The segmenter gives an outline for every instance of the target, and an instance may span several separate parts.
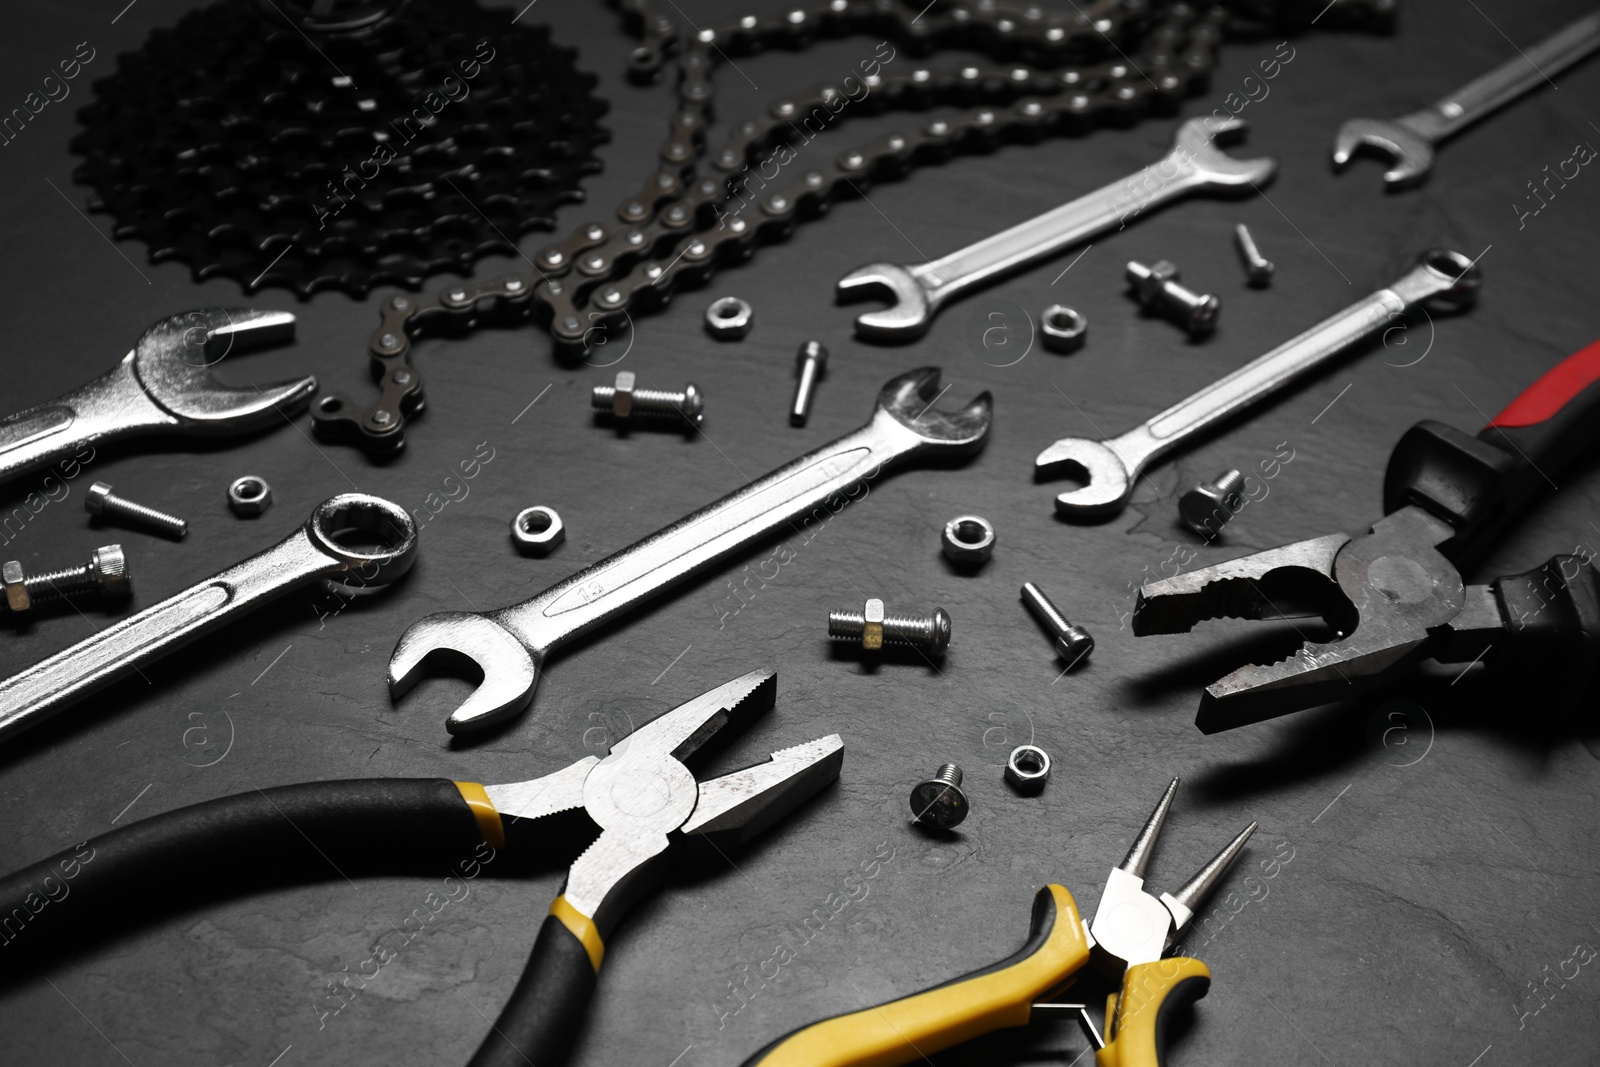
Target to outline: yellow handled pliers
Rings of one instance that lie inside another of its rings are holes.
[[[1020,950],[1004,960],[935,987],[884,1004],[816,1022],[777,1039],[744,1062],[743,1067],[899,1067],[998,1029],[1023,1026],[1035,1017],[1068,1012],[1078,1017],[1097,1048],[1096,1067],[1158,1067],[1163,1063],[1168,1025],[1174,1010],[1208,993],[1211,973],[1203,962],[1188,957],[1163,957],[1200,902],[1234,862],[1257,827],[1253,821],[1176,893],[1155,895],[1145,889],[1143,876],[1180,782],[1174,778],[1124,858],[1110,873],[1092,924],[1082,921],[1071,894],[1061,885],[1047,885],[1035,896],[1029,937]],[[1083,1005],[1054,1002],[1091,958],[1121,987],[1108,995],[1103,1040]]]

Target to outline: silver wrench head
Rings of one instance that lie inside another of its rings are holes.
[[[913,340],[925,333],[931,323],[935,309],[925,289],[904,266],[880,262],[861,267],[841,278],[836,285],[836,295],[843,301],[862,299],[878,293],[886,293],[891,303],[887,308],[862,313],[855,318],[857,335],[876,340]]]
[[[1342,171],[1355,156],[1361,154],[1386,157],[1393,162],[1384,175],[1386,186],[1390,191],[1399,191],[1421,184],[1429,174],[1434,161],[1434,151],[1429,140],[1398,120],[1355,118],[1342,123],[1335,137],[1332,159],[1335,170]]]
[[[417,620],[401,636],[389,661],[388,682],[392,699],[399,699],[422,678],[424,664],[444,659],[478,670],[482,676],[481,684],[446,720],[446,730],[452,734],[470,733],[520,714],[532,702],[538,685],[540,660],[510,631],[485,615],[462,612],[442,612]]]
[[[985,390],[963,408],[953,412],[935,409],[933,405],[945,391],[940,389],[941,371],[939,367],[921,367],[892,378],[881,389],[873,419],[887,418],[917,435],[927,447],[943,451],[953,458],[972,454],[983,448],[992,420],[992,395]]]
[[[1246,122],[1234,116],[1218,122],[1209,116],[1187,120],[1179,127],[1172,156],[1184,161],[1203,186],[1210,188],[1254,188],[1271,180],[1277,171],[1278,161],[1272,157],[1237,159],[1222,151],[1221,147],[1241,141],[1248,127]]]
[[[329,498],[315,509],[305,525],[308,536],[321,551],[345,564],[346,570],[340,578],[327,580],[359,590],[380,587],[394,582],[410,570],[417,556],[418,531],[413,517],[403,508],[386,499],[362,493],[345,493]],[[362,545],[363,541],[373,542],[373,546]]]
[[[1082,487],[1060,493],[1056,498],[1056,511],[1063,516],[1093,518],[1109,516],[1121,510],[1131,494],[1137,471],[1130,471],[1123,457],[1105,442],[1083,438],[1066,438],[1056,441],[1036,457],[1035,472],[1037,477],[1050,477],[1064,474],[1085,482]]]
[[[173,315],[150,326],[136,343],[132,356],[135,373],[147,396],[180,419],[187,429],[203,432],[236,432],[269,427],[305,405],[318,387],[314,376],[259,385],[233,386],[223,384],[210,373],[217,363],[231,353],[286,344],[294,338],[295,316],[285,311],[208,307]]]

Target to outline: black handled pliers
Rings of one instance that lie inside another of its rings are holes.
[[[249,792],[184,808],[128,825],[0,880],[0,914],[30,914],[29,897],[71,865],[74,907],[37,911],[40,919],[71,910],[76,919],[94,898],[108,910],[124,908],[126,894],[177,869],[204,878],[192,859],[206,854],[210,871],[238,864],[268,868],[290,855],[320,855],[330,863],[374,836],[415,848],[432,840],[501,847],[527,823],[582,810],[592,823],[589,847],[577,858],[538,933],[529,962],[496,1023],[470,1063],[477,1067],[560,1064],[566,1056],[593,991],[607,940],[625,911],[661,882],[669,849],[680,839],[698,839],[724,852],[760,832],[839,775],[844,745],[837,734],[774,753],[767,762],[700,782],[683,763],[724,727],[741,727],[775,704],[776,674],[757,670],[723,684],[642,726],[615,745],[604,759],[592,755],[534,781],[489,786],[438,779],[386,779],[313,783]]]
[[[1551,479],[1600,438],[1600,341],[1566,358],[1521,394],[1475,437],[1437,421],[1422,421],[1407,431],[1391,454],[1384,482],[1385,516],[1362,535],[1332,534],[1286,545],[1145,585],[1139,593],[1131,625],[1136,636],[1187,632],[1201,619],[1224,617],[1268,620],[1320,616],[1337,632],[1334,641],[1308,642],[1282,662],[1246,665],[1207,687],[1196,720],[1203,733],[1217,732],[1376,690],[1422,659],[1466,663],[1482,658],[1488,665],[1535,672],[1571,696],[1582,691],[1600,658],[1600,578],[1587,555],[1563,554],[1524,574],[1503,576],[1486,585],[1465,585],[1460,569],[1474,563],[1527,505],[1555,484]]]

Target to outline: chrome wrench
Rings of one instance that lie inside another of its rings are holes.
[[[927,366],[892,378],[881,390],[872,418],[865,426],[799,458],[517,605],[485,613],[441,612],[416,621],[400,638],[389,663],[390,692],[398,699],[420,679],[422,665],[435,656],[471,661],[482,671],[482,685],[447,718],[446,729],[454,734],[476,731],[519,714],[533,701],[543,660],[557,647],[650,599],[860,485],[890,465],[917,457],[952,459],[973,454],[983,447],[992,417],[991,395],[986,391],[957,413],[936,410],[940,369]]]
[[[1420,184],[1432,169],[1435,145],[1540,85],[1600,48],[1600,13],[1593,13],[1572,23],[1551,36],[1429,106],[1393,120],[1358,118],[1343,123],[1336,136],[1332,157],[1335,170],[1342,170],[1358,152],[1391,157],[1395,164],[1383,175],[1388,190],[1398,191]]]
[[[1149,463],[1190,438],[1288,384],[1359,341],[1393,325],[1408,309],[1429,303],[1452,312],[1470,307],[1482,279],[1476,264],[1458,252],[1438,249],[1421,254],[1416,266],[1387,288],[1380,289],[1120,436],[1102,441],[1083,438],[1062,438],[1043,451],[1036,459],[1036,474],[1070,473],[1086,483],[1080,488],[1061,493],[1056,499],[1056,511],[1064,516],[1105,517],[1120,511],[1132,493],[1134,483]]]
[[[0,741],[24,730],[101,687],[199,637],[233,617],[318,578],[335,581],[348,574],[347,584],[372,587],[388,584],[403,575],[414,562],[418,533],[410,513],[386,499],[352,492],[336,496],[318,506],[303,527],[278,544],[124,620],[0,683]],[[382,543],[376,549],[357,548],[341,543],[340,536],[356,530]]]
[[[1179,128],[1172,148],[1164,158],[1132,175],[937,260],[913,267],[880,262],[866,265],[840,279],[835,290],[842,300],[869,295],[874,290],[886,290],[892,301],[890,308],[860,314],[855,321],[858,334],[871,340],[908,341],[925,334],[939,308],[953,296],[1072,247],[1174,199],[1194,193],[1243,193],[1270,181],[1278,166],[1275,158],[1234,159],[1216,146],[1242,138],[1246,123],[1236,118],[1219,120],[1209,117],[1186,120]]]

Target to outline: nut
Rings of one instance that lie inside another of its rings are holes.
[[[235,480],[228,488],[228,502],[232,511],[239,517],[258,517],[270,506],[272,499],[270,486],[264,479],[254,476],[244,476]]]
[[[518,550],[526,555],[546,556],[565,540],[565,528],[562,519],[554,509],[543,506],[533,506],[518,512],[511,525],[511,536]]]
[[[1041,331],[1045,347],[1060,353],[1072,352],[1081,347],[1085,342],[1088,323],[1086,317],[1073,308],[1057,304],[1046,308],[1041,315]]]
[[[705,316],[706,329],[718,340],[740,340],[749,333],[753,320],[753,309],[747,301],[733,297],[724,297],[714,301],[708,306]]]
[[[979,516],[967,515],[952,519],[945,525],[942,536],[943,552],[947,559],[958,565],[973,567],[981,565],[991,557],[996,541],[995,529],[989,521]]]
[[[1005,772],[1006,779],[1014,788],[1027,793],[1037,793],[1043,789],[1051,774],[1051,762],[1047,753],[1037,746],[1023,745],[1014,749],[1008,759]]]
[[[98,576],[101,595],[107,597],[127,596],[131,589],[124,552],[120,544],[113,544],[97,548],[94,552],[91,565],[93,572]]]
[[[7,561],[0,568],[0,584],[3,584],[7,607],[13,612],[21,612],[29,610],[31,606],[31,599],[25,583],[25,575],[20,561]]]
[[[869,650],[878,650],[883,647],[884,633],[885,606],[882,599],[873,598],[865,600],[863,614],[864,624],[862,632],[862,648]]]
[[[612,414],[619,419],[625,419],[631,415],[636,376],[633,372],[625,371],[617,374],[614,384],[614,390],[612,400]]]

